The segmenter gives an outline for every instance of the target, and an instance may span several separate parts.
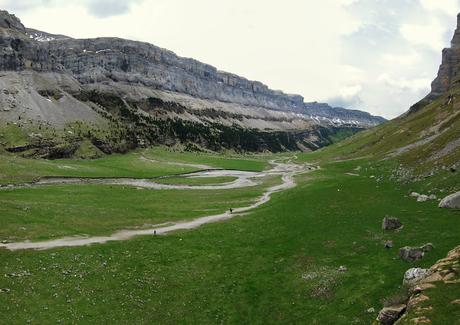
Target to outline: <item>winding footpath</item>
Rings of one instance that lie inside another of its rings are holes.
[[[182,189],[186,190],[201,189],[231,189],[257,185],[258,184],[254,179],[277,175],[281,176],[283,183],[268,188],[255,202],[248,206],[233,209],[232,213],[228,211],[222,214],[200,217],[192,220],[173,223],[164,223],[148,229],[124,230],[118,231],[109,236],[84,237],[80,236],[75,236],[39,242],[34,242],[26,241],[0,244],[0,248],[4,248],[12,251],[29,249],[42,250],[51,249],[61,247],[72,247],[106,243],[110,241],[119,241],[128,240],[136,236],[149,235],[164,235],[179,230],[193,229],[205,224],[223,221],[245,214],[269,201],[273,193],[280,192],[297,186],[293,177],[315,169],[315,168],[309,165],[300,165],[292,163],[291,161],[285,162],[269,161],[273,168],[267,171],[259,172],[249,172],[230,170],[215,170],[205,171],[183,175],[186,177],[209,177],[232,176],[238,178],[234,181],[222,184],[199,186],[173,185],[158,184],[149,179],[95,179],[71,178],[51,178],[43,180],[28,186],[38,186],[69,183],[74,184],[100,183],[118,185],[127,185],[139,187],[144,187],[152,189]]]

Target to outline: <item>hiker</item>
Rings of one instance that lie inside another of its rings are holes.
[[[156,230],[154,230],[154,235],[156,235]]]
[[[231,214],[233,213],[233,209],[231,207],[229,211],[230,211],[230,215]]]

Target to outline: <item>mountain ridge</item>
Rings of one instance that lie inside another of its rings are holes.
[[[115,38],[76,39],[26,28],[15,15],[0,11],[1,44],[0,69],[3,73],[5,91],[0,96],[4,118],[12,122],[22,117],[27,120],[64,124],[79,121],[98,121],[93,112],[104,115],[106,120],[121,120],[126,127],[142,132],[133,136],[146,145],[187,141],[191,137],[201,146],[210,147],[205,139],[211,134],[232,133],[232,141],[228,148],[248,149],[248,145],[243,144],[248,133],[257,133],[250,148],[257,151],[256,143],[262,141],[261,150],[313,150],[331,142],[329,135],[338,133],[345,135],[380,124],[385,120],[360,111],[337,108],[315,102],[305,103],[303,96],[288,94],[273,89],[258,81],[252,81],[190,58],[183,58],[170,51],[148,43]],[[178,120],[193,135],[174,140],[178,133],[177,126],[170,126],[173,130],[165,137],[157,124],[159,119],[175,125]],[[275,133],[276,144],[267,145],[266,141],[259,138],[273,138]],[[226,141],[219,136],[214,142]]]

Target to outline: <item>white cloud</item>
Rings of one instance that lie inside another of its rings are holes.
[[[357,95],[358,94],[362,91],[362,85],[351,85],[343,87],[339,90],[340,95],[344,98],[350,98]]]
[[[400,31],[404,38],[408,41],[415,45],[420,45],[428,47],[438,52],[443,47],[444,43],[443,37],[446,29],[438,20],[432,20],[428,23],[420,24],[404,24],[400,27]]]
[[[411,91],[415,92],[424,91],[428,91],[430,87],[426,86],[432,81],[426,78],[421,78],[411,79],[399,78],[392,76],[386,73],[381,74],[377,80],[382,83],[391,88],[396,92],[400,92]]]
[[[456,0],[420,0],[421,3],[424,8],[430,11],[440,11],[448,15],[451,15],[454,11],[454,13],[458,13],[460,9],[460,5],[458,1]]]
[[[28,12],[35,10],[38,8],[44,8],[48,9],[80,6],[85,7],[89,14],[102,18],[107,17],[125,14],[128,13],[133,5],[141,2],[145,0],[81,0],[77,3],[72,1],[60,0],[1,0],[0,3],[1,6],[17,13]]]
[[[414,66],[422,62],[423,60],[422,56],[418,53],[414,51],[413,52],[400,54],[398,53],[386,53],[382,55],[382,60],[383,64],[393,66],[397,65],[398,66],[407,67]]]

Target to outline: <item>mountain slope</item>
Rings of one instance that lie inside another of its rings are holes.
[[[182,58],[169,51],[150,44],[114,38],[76,39],[25,28],[15,16],[3,11],[0,15],[1,58],[0,68],[3,72],[0,81],[4,90],[0,95],[1,110],[0,117],[3,121],[14,122],[23,130],[22,143],[13,143],[3,140],[4,146],[14,151],[34,149],[27,154],[45,156],[66,156],[86,140],[104,152],[121,151],[136,147],[163,144],[187,143],[215,150],[228,149],[259,151],[314,150],[335,140],[385,121],[364,112],[332,108],[326,104],[304,103],[303,97],[269,89],[266,85],[225,72],[192,59]],[[40,130],[51,128],[60,136],[40,140],[47,145],[45,150],[27,135],[31,133],[45,135],[37,130],[37,124]],[[54,149],[60,143],[51,143],[57,138],[63,144],[71,142],[70,150],[49,150],[50,144]],[[61,130],[66,127],[71,129],[62,134]],[[78,136],[71,137],[69,131]]]

